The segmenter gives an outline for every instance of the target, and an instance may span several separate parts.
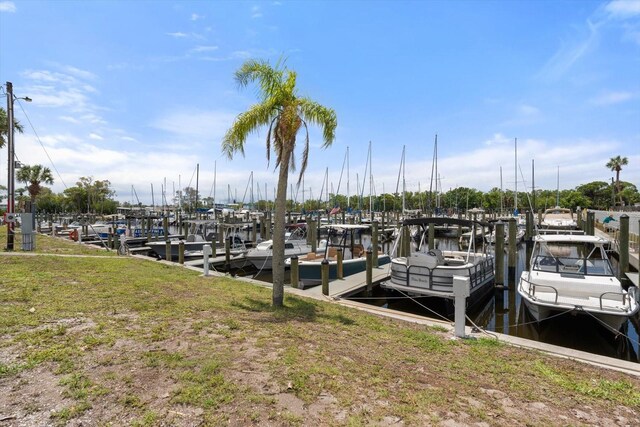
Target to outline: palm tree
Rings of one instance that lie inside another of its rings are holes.
[[[8,126],[8,118],[7,113],[4,109],[0,107],[0,149],[6,144],[6,140],[9,131]],[[21,124],[14,118],[14,129],[20,133],[23,133],[23,128]]]
[[[627,157],[622,157],[618,155],[618,156],[611,158],[609,162],[605,166],[611,170],[616,172],[616,183],[615,187],[616,189],[616,193],[620,193],[620,182],[619,177],[621,169],[622,171],[622,166],[628,165],[628,161]]]
[[[53,177],[50,169],[41,165],[30,166],[26,165],[19,169],[16,175],[16,179],[20,182],[28,184],[27,188],[31,199],[32,204],[34,204],[36,198],[41,191],[42,190],[41,183],[45,183],[50,185],[53,184]]]
[[[323,148],[330,146],[334,140],[337,121],[335,112],[331,109],[323,106],[308,98],[298,96],[296,89],[296,73],[286,68],[283,60],[279,60],[273,67],[265,60],[248,60],[235,72],[235,80],[242,89],[255,81],[258,85],[260,102],[251,106],[248,110],[238,115],[222,141],[222,151],[231,159],[234,153],[239,152],[244,155],[244,148],[247,137],[262,126],[268,126],[266,141],[268,163],[272,146],[276,157],[275,168],[279,170],[275,207],[275,216],[273,240],[273,287],[272,302],[274,307],[282,307],[284,298],[284,260],[286,197],[289,170],[295,171],[295,162],[294,151],[298,132],[304,126],[306,136],[301,161],[299,184],[307,166],[309,146],[308,124],[318,125],[323,131]]]

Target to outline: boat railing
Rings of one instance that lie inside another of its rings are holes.
[[[408,265],[406,272],[406,286],[410,287],[410,276],[419,276],[428,277],[429,289],[433,289],[434,286],[447,287],[453,287],[453,275],[449,274],[437,274],[438,266],[432,269],[425,266],[413,265]],[[494,264],[492,257],[488,257],[480,263],[468,267],[454,269],[460,275],[467,275],[470,279],[470,290],[480,286],[493,275]],[[412,271],[420,268],[426,269],[428,274]],[[453,270],[440,270],[450,272]]]
[[[622,305],[626,308],[630,310],[631,308],[631,299],[627,298],[627,294],[621,292],[617,292],[610,291],[606,292],[605,292],[600,295],[599,300],[600,310],[609,310],[612,308],[610,307],[604,307],[603,304],[603,300],[605,296],[606,295],[610,295],[619,296],[621,300]],[[607,298],[610,299],[611,301],[611,298]]]
[[[520,287],[522,289],[532,298],[534,299],[538,299],[535,294],[537,288],[543,288],[550,289],[554,292],[555,296],[554,304],[557,304],[559,295],[558,291],[555,287],[548,285],[537,284],[527,279],[521,278]],[[522,282],[526,282],[530,285],[528,291],[522,288]]]

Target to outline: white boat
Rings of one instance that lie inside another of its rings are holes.
[[[257,244],[255,248],[249,250],[246,255],[247,260],[259,270],[271,270],[272,266],[273,248],[272,250],[273,240],[268,240]],[[295,232],[291,233],[287,233],[285,243],[285,259],[295,256],[299,257],[311,252],[312,249],[311,245],[307,244],[306,240],[300,233]],[[297,230],[302,230],[301,228]]]
[[[396,257],[391,260],[390,280],[384,283],[383,287],[400,291],[412,295],[432,296],[453,299],[453,276],[459,276],[470,277],[470,296],[467,300],[468,307],[481,300],[492,288],[491,284],[494,279],[494,257],[484,251],[477,251],[473,242],[466,251],[442,251],[437,249],[419,250],[406,257]],[[458,225],[471,228],[472,233],[489,225],[478,221],[450,218],[421,218],[410,220],[405,220],[403,225],[419,225],[426,230],[431,222],[441,225],[445,221],[452,225]]]
[[[526,232],[525,228],[521,226],[516,226],[516,244],[521,243],[524,239]],[[487,243],[491,244],[495,244],[496,240],[496,230],[494,229],[491,233],[487,233],[485,236]],[[504,233],[504,245],[508,245],[510,240],[509,237],[509,229],[508,224],[505,224]]]
[[[577,223],[571,210],[572,209],[557,207],[546,209],[543,215],[540,225],[542,228],[553,229],[577,229]]]
[[[590,315],[595,317],[617,331],[628,318],[638,312],[640,293],[634,285],[625,290],[615,275],[605,250],[606,240],[597,236],[583,235],[552,234],[535,236],[531,261],[531,270],[522,272],[518,288],[518,292],[536,321],[541,321],[556,313],[572,311],[578,314]]]
[[[322,226],[327,229],[329,238],[324,248],[320,248],[315,252],[310,252],[298,259],[299,279],[304,287],[321,284],[321,270],[322,262],[326,259],[329,264],[329,280],[337,280],[337,249],[343,249],[343,278],[366,270],[366,254],[364,246],[356,241],[356,236],[371,227],[367,225],[338,224]],[[390,256],[378,251],[378,266],[390,263]],[[285,264],[290,267],[291,259],[286,258]]]

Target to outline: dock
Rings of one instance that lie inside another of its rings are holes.
[[[342,279],[337,279],[329,282],[329,298],[337,299],[357,293],[367,287],[366,278],[366,271],[365,271],[348,276]],[[372,274],[372,284],[374,285],[389,279],[390,273],[390,264],[373,269]],[[322,296],[322,286],[318,285],[304,290],[304,294],[309,295],[318,296]]]

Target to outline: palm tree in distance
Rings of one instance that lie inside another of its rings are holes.
[[[42,189],[41,183],[45,183],[50,185],[54,182],[51,170],[47,167],[40,165],[29,166],[27,165],[19,169],[16,175],[16,179],[20,182],[27,184],[27,189],[29,193],[32,205],[35,201]]]
[[[616,189],[616,193],[619,194],[620,192],[620,182],[619,177],[621,169],[622,171],[622,166],[628,165],[628,161],[627,157],[622,157],[618,155],[618,156],[611,158],[609,162],[605,166],[611,170],[616,172],[616,183],[615,187]]]
[[[283,60],[279,59],[273,68],[266,60],[248,60],[235,72],[235,79],[241,89],[252,83],[257,83],[260,102],[251,106],[248,110],[238,115],[222,141],[222,151],[231,159],[236,152],[244,153],[244,148],[247,137],[263,126],[268,126],[266,141],[267,159],[269,163],[272,147],[276,157],[275,168],[279,170],[275,207],[275,217],[273,239],[273,286],[272,303],[274,307],[282,307],[284,298],[284,262],[286,199],[289,171],[296,171],[294,152],[298,132],[304,126],[306,136],[301,161],[299,184],[307,166],[309,146],[308,124],[318,125],[323,131],[323,148],[330,146],[334,140],[337,118],[334,110],[323,106],[308,98],[298,96],[296,88],[296,73],[286,68]]]
[[[6,110],[0,107],[0,149],[5,146],[9,131],[8,126],[8,118]],[[23,128],[21,124],[14,118],[14,130],[20,133],[23,133]]]

